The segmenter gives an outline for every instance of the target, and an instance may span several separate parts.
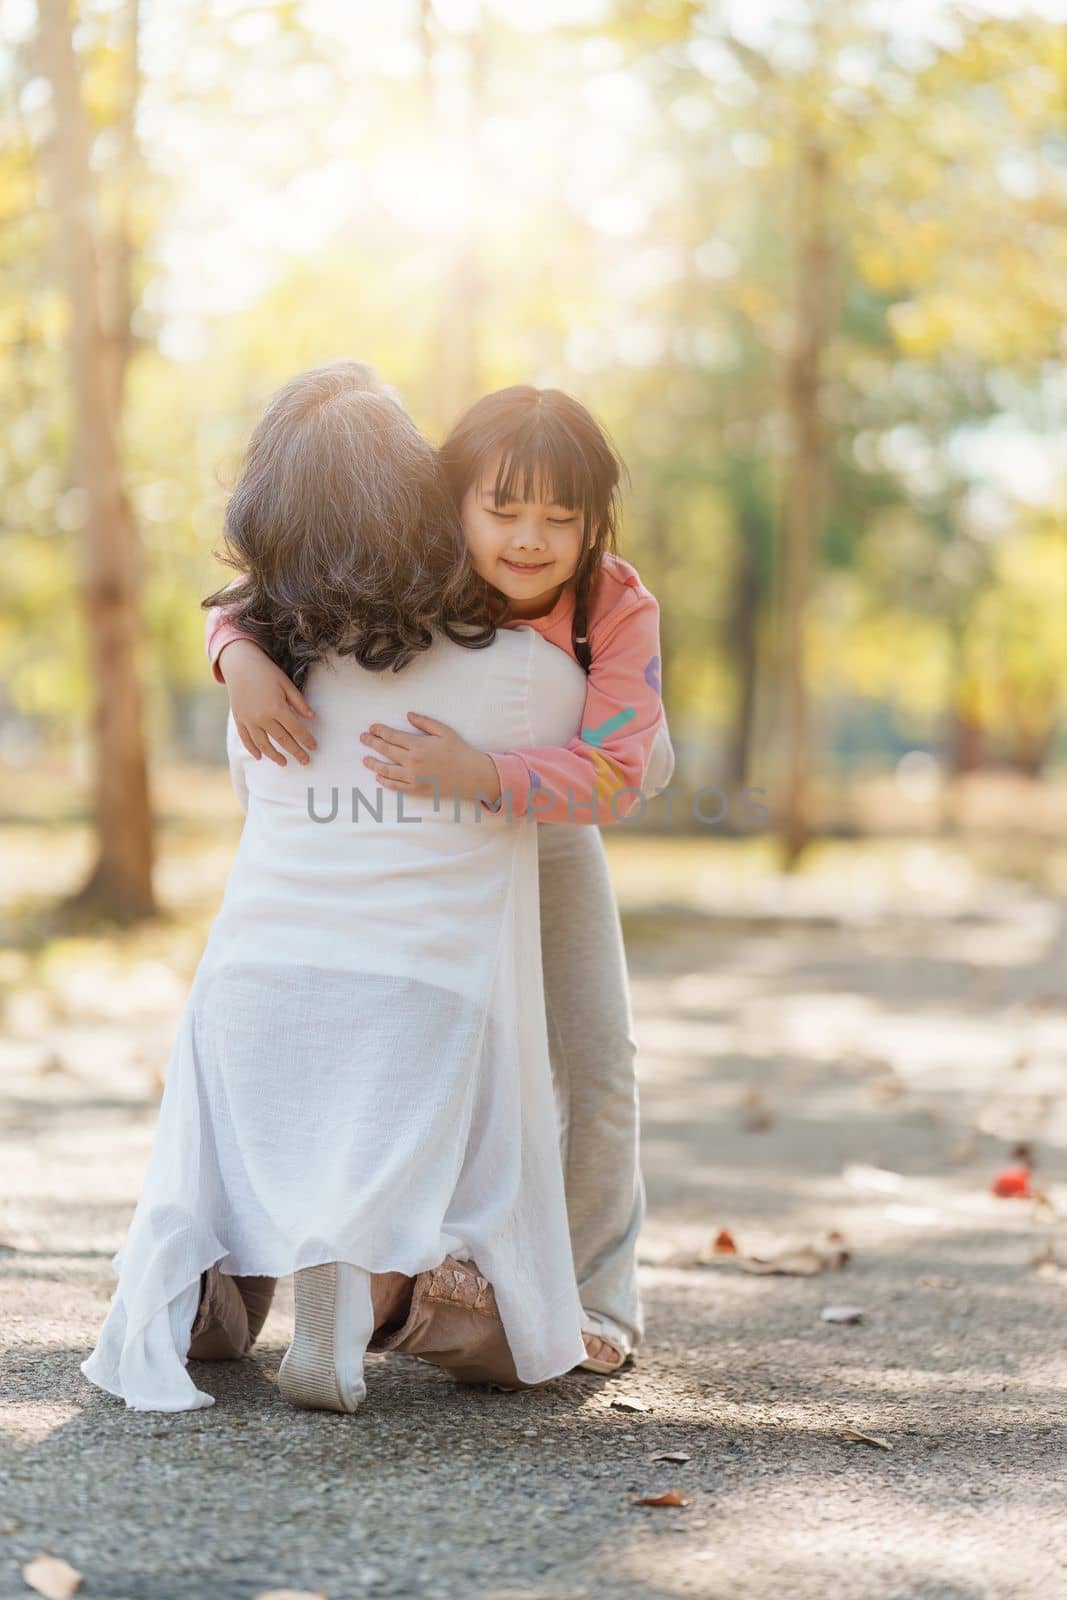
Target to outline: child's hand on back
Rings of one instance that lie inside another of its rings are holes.
[[[310,751],[316,749],[316,740],[301,719],[312,719],[315,713],[305,698],[281,669],[251,640],[237,639],[225,646],[219,657],[219,667],[228,690],[232,714],[242,743],[257,761],[264,755],[276,764],[287,766],[285,757],[276,746],[288,751],[301,764],[308,764]]]

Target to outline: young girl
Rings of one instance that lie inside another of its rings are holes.
[[[408,707],[409,730],[377,723],[362,731],[366,764],[383,786],[417,797],[458,792],[490,809],[548,824],[538,830],[543,970],[551,1057],[563,1130],[564,1168],[572,1246],[584,1314],[587,1367],[606,1373],[624,1364],[643,1333],[634,1252],[643,1214],[632,1020],[618,915],[598,826],[623,820],[641,798],[668,784],[674,764],[662,708],[658,605],[634,569],[614,553],[620,464],[603,432],[583,405],[559,391],[520,386],[488,395],[464,414],[440,449],[489,616],[504,627],[533,629],[587,670],[586,697],[579,735],[564,743],[483,754],[447,726]],[[317,744],[307,724],[316,712],[278,667],[220,613],[211,614],[207,646],[216,675],[228,685],[235,724],[250,755],[285,765],[284,750],[305,764]]]
[[[230,560],[243,574],[229,597],[238,620],[316,699],[319,735],[314,786],[299,769],[254,762],[232,731],[228,748],[247,822],[178,1031],[141,1198],[117,1263],[120,1281],[85,1376],[137,1409],[181,1410],[213,1403],[187,1370],[187,1359],[243,1355],[262,1323],[274,1278],[294,1273],[297,1325],[278,1383],[293,1404],[352,1412],[364,1396],[363,1354],[371,1344],[421,1355],[468,1380],[537,1383],[571,1369],[583,1355],[541,986],[536,833],[459,801],[442,816],[425,799],[375,795],[360,763],[357,733],[370,719],[400,720],[409,695],[460,731],[472,749],[566,740],[579,728],[585,681],[577,665],[533,634],[493,629],[435,453],[395,402],[367,388],[353,364],[342,363],[297,377],[274,397],[255,433],[226,517]]]

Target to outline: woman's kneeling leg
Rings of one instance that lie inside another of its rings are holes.
[[[258,1276],[238,1277],[221,1273],[216,1264],[202,1274],[200,1302],[192,1327],[188,1358],[213,1361],[237,1359],[248,1354],[260,1332],[268,1314],[276,1285],[275,1278]]]
[[[446,1370],[456,1381],[512,1388],[527,1388],[518,1378],[491,1284],[479,1273],[476,1263],[448,1256],[440,1266],[415,1277],[408,1313],[403,1323],[391,1331],[377,1330],[369,1348],[376,1351],[391,1351],[412,1355]]]

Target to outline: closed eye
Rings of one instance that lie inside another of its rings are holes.
[[[517,513],[503,512],[491,507],[486,507],[486,509],[491,516],[498,520],[506,521],[510,522],[516,520]]]

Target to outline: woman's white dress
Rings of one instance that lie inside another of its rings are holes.
[[[443,638],[399,673],[375,674],[337,656],[315,668],[307,684],[318,745],[309,767],[252,760],[229,724],[229,753],[236,788],[247,791],[246,821],[220,909],[194,979],[171,1057],[153,1150],[128,1238],[114,1261],[120,1280],[86,1376],[136,1409],[179,1410],[212,1404],[191,1378],[186,1358],[202,1272],[216,1262],[226,1274],[278,1276],[336,1258],[375,1271],[417,1273],[454,1254],[473,1257],[493,1283],[520,1379],[536,1383],[568,1370],[585,1357],[566,1215],[544,1015],[539,923],[536,825],[442,794],[440,806],[379,788],[358,735],[374,721],[409,730],[409,710],[438,718],[487,751],[566,742],[580,729],[586,676],[572,659],[530,629],[503,630],[486,650],[466,650]]]

